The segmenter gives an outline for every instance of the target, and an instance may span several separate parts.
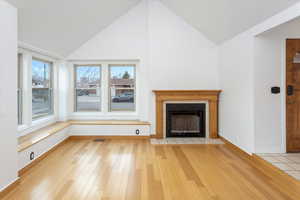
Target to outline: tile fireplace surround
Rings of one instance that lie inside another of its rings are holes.
[[[207,112],[209,112],[209,134],[209,138],[218,138],[218,105],[219,95],[221,92],[221,90],[154,90],[156,97],[156,135],[153,137],[160,138],[164,138],[164,103],[166,102],[179,101],[184,102],[184,101],[188,102],[199,101],[208,101],[208,108]]]

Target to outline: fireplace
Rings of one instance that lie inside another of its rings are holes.
[[[206,137],[213,138],[218,138],[218,105],[219,95],[221,92],[221,90],[154,90],[155,95],[156,113],[156,130],[155,128],[156,133],[153,137],[159,138],[163,138],[167,136],[166,131],[166,119],[167,115],[166,110],[166,104],[173,104],[178,102],[181,103],[200,103],[205,102],[206,108],[206,123],[207,124],[203,123],[206,127],[205,133]]]
[[[206,137],[206,103],[166,103],[166,137]]]

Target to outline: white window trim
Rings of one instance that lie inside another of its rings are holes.
[[[70,75],[73,76],[73,94],[74,94],[73,98],[74,102],[73,107],[73,111],[77,113],[79,112],[82,113],[89,113],[91,112],[83,111],[74,111],[78,108],[76,108],[76,104],[77,98],[75,94],[76,89],[91,89],[89,88],[76,88],[75,84],[76,85],[77,84],[76,81],[77,72],[74,70],[78,67],[91,66],[95,67],[99,67],[100,68],[100,98],[100,103],[101,101],[100,110],[98,111],[91,111],[92,113],[95,112],[102,112],[102,101],[103,89],[102,80],[103,74],[103,69],[101,64],[97,64],[91,65],[92,64],[87,65],[75,64],[73,66],[73,74]],[[98,89],[99,87],[98,87],[94,89]]]
[[[39,57],[32,57],[32,61],[33,60],[40,62],[47,63],[50,65],[50,85],[48,87],[49,92],[51,92],[51,109],[50,113],[44,114],[40,116],[36,116],[32,115],[33,121],[33,122],[40,121],[38,120],[43,119],[48,118],[48,117],[53,115],[54,111],[54,95],[53,91],[54,87],[54,62],[42,59]],[[40,88],[36,88],[32,87],[32,92],[35,89],[42,89]],[[44,89],[45,87],[41,88]]]
[[[139,95],[140,95],[139,62],[138,60],[117,60],[119,61],[111,60],[107,61],[103,60],[78,60],[74,61],[70,61],[69,68],[69,74],[71,74],[69,86],[71,87],[68,94],[67,93],[68,98],[68,102],[70,102],[68,109],[69,113],[69,118],[73,120],[116,120],[120,119],[127,120],[140,120],[139,111],[139,104],[140,100]],[[75,98],[74,93],[75,89],[74,78],[75,80],[74,74],[74,70],[76,65],[100,65],[102,70],[101,75],[101,100],[102,98],[101,111],[99,112],[74,112]],[[110,112],[109,109],[109,65],[135,65],[135,79],[136,84],[135,88],[136,92],[135,97],[136,95],[135,104],[135,111],[114,111]]]
[[[109,84],[110,80],[109,81],[111,74],[111,67],[118,66],[116,67],[120,67],[128,65],[128,64],[118,64],[112,63],[108,65],[108,75],[107,73],[108,79],[108,86],[107,84],[108,90],[108,112],[115,113],[115,112],[117,113],[136,112],[137,106],[136,102],[137,96],[137,92],[136,87],[137,83],[136,78],[137,78],[137,74],[136,70],[137,68],[136,64],[129,64],[129,67],[130,65],[134,66],[134,88],[130,88],[134,90],[134,111],[129,111],[131,110],[125,111],[127,110],[121,111],[113,111],[111,108],[111,93],[110,82]],[[128,89],[130,89],[129,88],[125,88]]]
[[[18,106],[17,104],[18,110],[18,126],[23,124],[23,98],[22,100],[23,94],[23,65],[23,54],[19,53],[18,54],[18,63],[17,76],[18,80],[17,89]]]
[[[22,100],[23,98],[22,119],[23,119],[22,124],[18,126],[18,130],[19,136],[23,136],[31,132],[39,129],[45,126],[52,124],[58,120],[58,60],[54,59],[50,57],[39,54],[28,49],[19,48],[18,53],[21,53],[23,55],[22,66],[22,76],[23,74],[22,81],[23,87]],[[32,59],[34,58],[44,60],[53,63],[53,113],[54,114],[45,116],[46,117],[36,119],[32,119]]]

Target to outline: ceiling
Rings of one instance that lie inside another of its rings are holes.
[[[62,56],[67,56],[100,31],[126,12],[142,0],[41,0],[7,0],[15,5],[19,10],[19,40],[34,46],[53,52]],[[292,5],[300,0],[160,0],[168,7],[204,34],[209,39],[217,44],[229,39],[288,7]]]
[[[190,24],[191,24],[204,34],[210,40],[218,44],[223,42],[248,29],[270,17],[287,8],[300,1],[298,0],[160,0],[178,15],[182,17]]]
[[[131,8],[139,2],[139,0],[7,0],[16,6],[19,10],[19,41],[53,52],[62,56],[66,56],[79,47],[85,42],[111,23],[120,16],[127,12]]]

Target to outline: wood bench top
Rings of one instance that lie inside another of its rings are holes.
[[[149,124],[151,123],[142,121],[134,120],[88,120],[84,121],[80,120],[69,120],[71,121],[63,122],[57,122],[55,123],[38,130],[30,133],[24,136],[19,137],[18,140],[18,152],[24,151],[24,150],[37,143],[60,131],[72,125],[151,125]]]
[[[18,142],[18,150],[19,152],[24,150],[33,145],[39,142],[56,133],[62,130],[70,125],[68,122],[58,122],[51,125],[45,127],[36,131],[30,133],[24,136],[19,137]]]

